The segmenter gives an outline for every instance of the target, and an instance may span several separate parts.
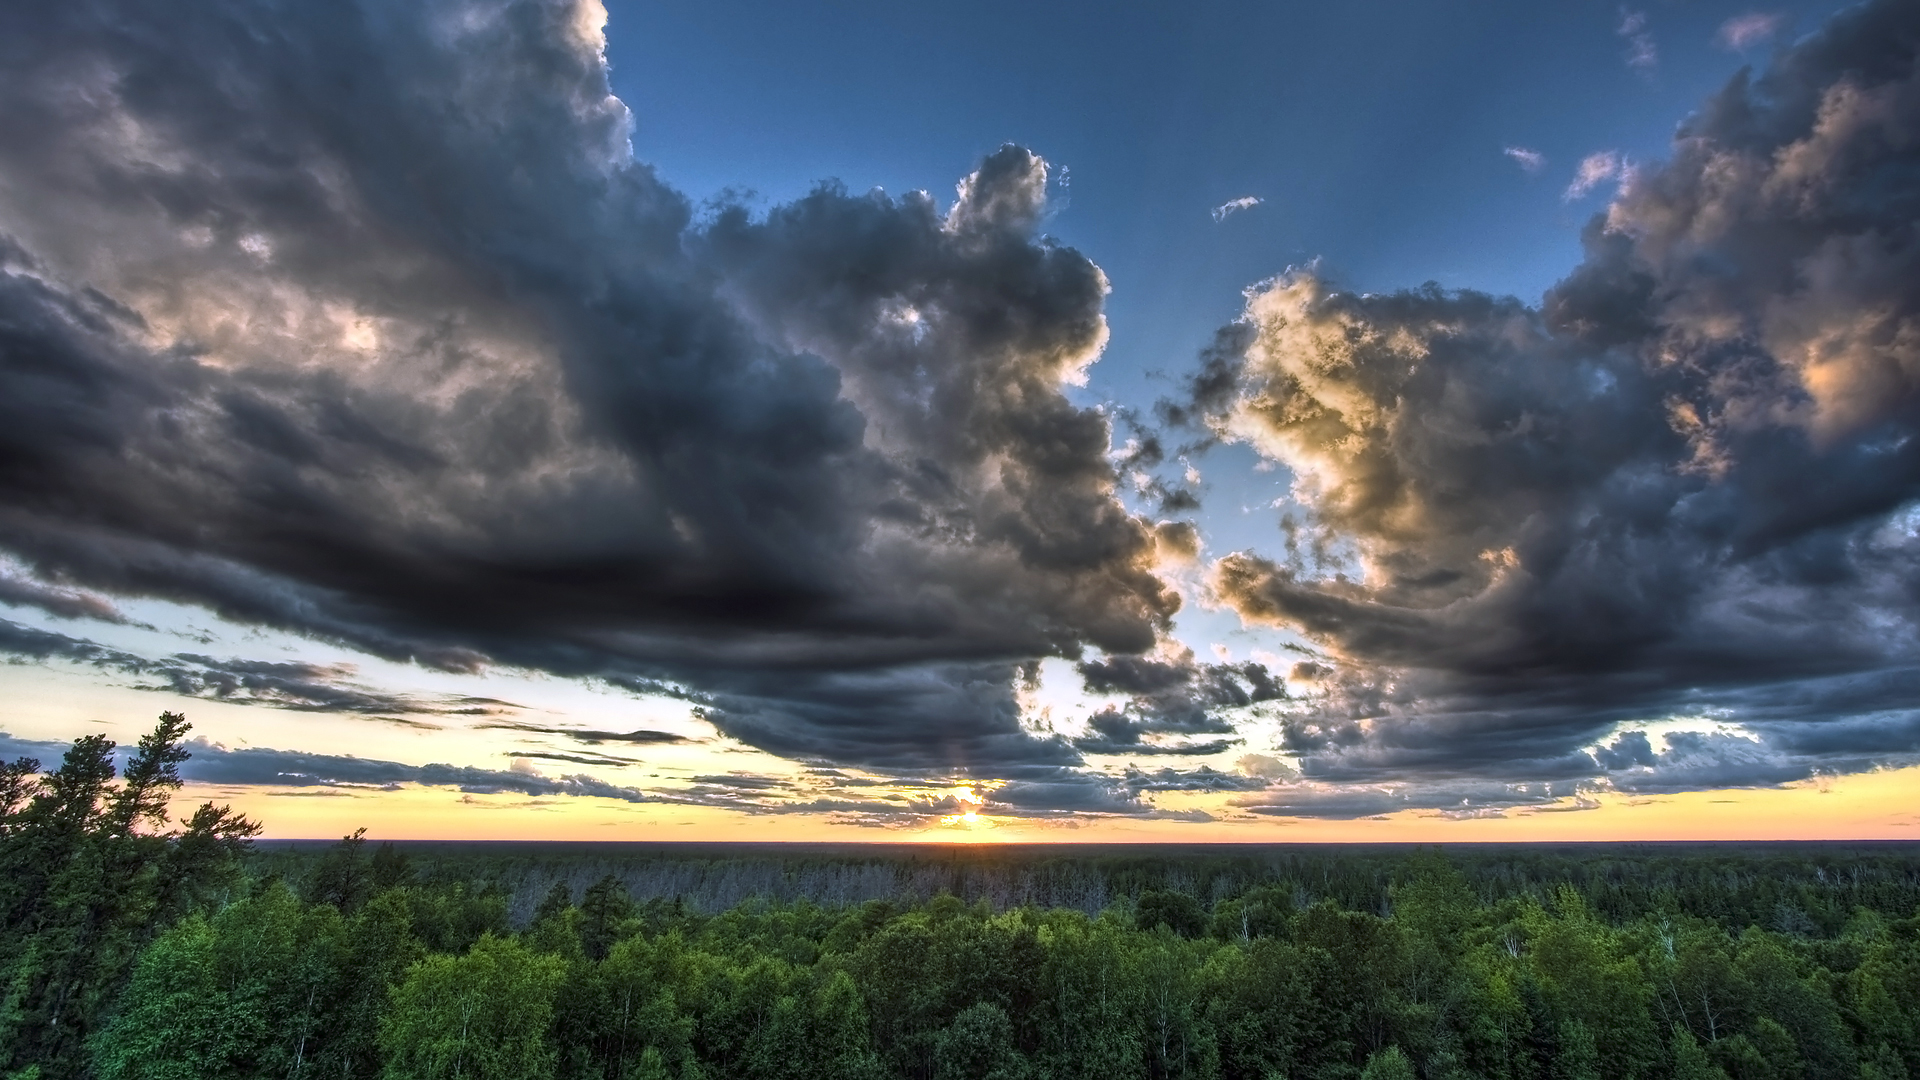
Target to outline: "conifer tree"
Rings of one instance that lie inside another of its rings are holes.
[[[136,955],[159,931],[196,906],[203,906],[232,881],[238,858],[260,827],[227,808],[204,804],[183,823],[170,823],[167,809],[182,783],[177,767],[189,757],[184,741],[190,726],[181,714],[167,712],[133,750],[116,785],[115,743],[98,734],[76,740],[53,772],[39,775],[39,762],[21,758],[0,771],[0,1071],[37,1067],[48,1080],[82,1076],[86,1067],[85,1047],[130,973]]]

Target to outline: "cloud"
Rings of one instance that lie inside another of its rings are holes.
[[[547,778],[531,768],[496,770],[436,763],[417,766],[383,760],[252,747],[231,749],[198,738],[187,744],[192,756],[179,770],[187,781],[217,785],[297,787],[390,787],[406,783],[452,788],[472,794],[512,793],[607,798],[634,803],[650,801],[648,795],[637,788],[614,785],[584,774]]]
[[[526,760],[553,761],[584,765],[622,768],[641,763],[637,759],[616,757],[607,755],[588,755],[535,751],[513,752],[508,755],[517,761]]]
[[[1587,155],[1578,165],[1575,176],[1564,194],[1565,201],[1573,201],[1585,197],[1600,185],[1609,181],[1626,181],[1631,173],[1631,167],[1623,156],[1616,151],[1603,151]]]
[[[1285,698],[1286,688],[1259,662],[1205,664],[1197,661],[1190,649],[1179,648],[1153,656],[1117,656],[1083,662],[1077,667],[1090,694],[1129,694],[1127,705],[1105,709],[1086,719],[1092,732],[1071,742],[1085,753],[1145,755],[1206,755],[1222,752],[1236,743],[1237,739],[1176,743],[1148,740],[1153,736],[1233,735],[1238,730],[1226,712]]]
[[[1731,51],[1744,51],[1773,37],[1785,22],[1785,16],[1780,14],[1755,12],[1735,16],[1725,21],[1716,33],[1715,40],[1718,45]]]
[[[1346,820],[1387,815],[1407,811],[1430,811],[1456,818],[1500,816],[1503,811],[1514,808],[1551,809],[1577,792],[1571,784],[1507,784],[1464,782],[1410,785],[1333,785],[1308,782],[1280,783],[1259,791],[1232,797],[1229,804],[1260,816]]]
[[[215,658],[193,654],[177,654],[162,660],[149,662],[143,670],[159,676],[165,685],[143,687],[149,689],[165,689],[180,695],[311,712],[431,714],[445,716],[486,716],[519,708],[511,703],[493,699],[459,695],[427,696],[381,692],[354,683],[354,666]]]
[[[1181,771],[1170,768],[1148,771],[1129,768],[1124,775],[1124,781],[1128,789],[1135,792],[1150,791],[1242,791],[1261,788],[1261,781],[1218,771],[1204,766],[1188,771]]]
[[[1658,754],[1651,753],[1643,733],[1628,733],[1596,755],[1608,770],[1608,782],[1617,790],[1639,794],[1664,793],[1693,790],[1775,786],[1812,777],[1818,769],[1803,759],[1781,753],[1758,738],[1736,733],[1677,731],[1666,736],[1666,748]]]
[[[1299,772],[1282,759],[1271,755],[1255,754],[1247,754],[1236,760],[1236,766],[1247,776],[1270,780],[1296,779]]]
[[[1619,36],[1627,40],[1628,46],[1625,58],[1628,66],[1643,73],[1651,71],[1658,64],[1658,54],[1656,42],[1648,29],[1647,13],[1622,7],[1620,11],[1621,19],[1616,31]]]
[[[982,795],[965,797],[952,793],[956,781],[851,775],[835,769],[813,769],[798,777],[736,773],[694,776],[688,783],[643,787],[615,784],[587,774],[545,775],[535,762],[625,769],[641,762],[620,756],[536,751],[511,752],[508,770],[438,763],[419,765],[359,757],[256,747],[231,748],[199,737],[187,745],[191,756],[180,769],[189,782],[231,787],[294,788],[297,792],[266,790],[265,794],[350,795],[356,791],[390,789],[403,784],[453,788],[467,793],[602,798],[625,802],[709,807],[751,814],[821,814],[843,822],[901,827],[930,824],[969,811],[1000,817],[1055,819],[1090,814],[1136,817],[1168,817],[1140,796],[1147,792],[1240,791],[1261,783],[1208,769],[1143,771],[1130,769],[1120,777],[1063,767],[1027,767],[1015,782],[991,785]],[[0,761],[29,756],[52,768],[69,744],[18,738],[0,730]],[[1172,816],[1211,821],[1185,812]],[[117,754],[124,759],[132,747],[120,747]]]
[[[1515,146],[1504,147],[1503,153],[1517,163],[1527,173],[1537,173],[1546,165],[1546,156],[1538,151]]]
[[[726,735],[790,756],[904,770],[1079,766],[1073,747],[1022,728],[1011,686],[1034,658],[1148,652],[1168,633],[1180,596],[1159,574],[1157,526],[1120,503],[1107,416],[1066,398],[1104,348],[1106,277],[1088,258],[1041,235],[1049,166],[1012,145],[987,156],[944,208],[928,195],[853,194],[835,183],[760,215],[727,205],[702,219],[633,152],[629,111],[610,92],[599,40],[563,0],[266,9],[232,0],[166,13],[82,0],[0,12],[0,497],[0,549],[66,591],[41,603],[83,611],[89,598],[156,597],[448,672],[503,664],[678,693]],[[192,693],[271,699],[289,707],[360,707],[296,673],[183,662],[178,679]]]
[[[180,774],[186,781],[213,785],[312,788],[384,788],[406,783],[454,788],[474,794],[512,792],[533,795],[562,795],[609,798],[627,802],[648,802],[648,796],[636,788],[616,786],[586,775],[549,778],[526,766],[506,771],[444,764],[411,765],[374,759],[253,747],[233,749],[197,737],[186,744],[190,756],[180,767]],[[51,769],[69,744],[20,739],[0,731],[0,758],[32,757]],[[131,746],[118,747],[118,755],[124,759]]]
[[[185,652],[155,659],[103,646],[88,640],[0,620],[0,654],[41,661],[55,659],[81,663],[150,681],[133,683],[134,688],[226,702],[309,712],[459,716],[490,716],[520,708],[509,701],[462,695],[420,695],[388,693],[355,682],[357,671],[352,665],[217,658]],[[425,727],[437,726],[389,715],[372,718]]]
[[[87,619],[125,625],[128,621],[109,599],[95,594],[38,581],[28,574],[15,572],[0,564],[0,603],[38,608],[58,618],[67,619]]]
[[[1625,791],[1763,784],[1920,761],[1913,658],[1920,641],[1920,301],[1920,147],[1910,119],[1920,114],[1920,9],[1884,1],[1847,10],[1757,76],[1742,72],[1680,127],[1669,161],[1639,168],[1585,231],[1586,258],[1537,305],[1463,290],[1355,296],[1302,272],[1262,284],[1165,416],[1248,446],[1292,471],[1294,504],[1274,551],[1230,554],[1207,567],[1212,594],[1248,621],[1291,629],[1316,649],[1316,677],[1273,706],[1277,740],[1307,784],[1259,810],[1521,807],[1501,785],[1614,785]],[[1664,751],[1614,732],[1648,722],[1705,715],[1728,731],[1671,740]]]
[[[69,747],[69,743],[18,738],[0,730],[0,760],[11,762],[23,758],[38,761],[44,769],[55,767]]]
[[[1234,214],[1263,204],[1264,199],[1253,196],[1244,196],[1227,201],[1211,211],[1212,218],[1217,222],[1221,221]]]
[[[39,661],[58,659],[129,671],[145,671],[147,661],[135,655],[103,646],[88,640],[26,626],[0,618],[0,653],[21,660],[29,659]]]
[[[687,737],[669,732],[647,729],[619,732],[541,725],[518,721],[494,720],[473,725],[478,729],[506,730],[563,736],[588,745],[596,745],[608,742],[614,742],[646,745],[681,744],[693,741]]]

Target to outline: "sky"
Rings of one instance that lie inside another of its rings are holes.
[[[195,724],[182,803],[232,803],[283,837],[841,840],[1424,841],[1912,837],[1920,816],[1920,9],[1903,3],[1241,4],[607,4],[586,0],[437,0],[337,5],[74,3],[0,11],[0,756],[54,760],[80,734],[132,742],[166,709]]]

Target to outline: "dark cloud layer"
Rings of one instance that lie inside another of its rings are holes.
[[[18,661],[60,659],[136,677],[133,687],[225,702],[309,712],[360,714],[420,726],[436,726],[407,716],[487,717],[516,710],[519,706],[497,699],[460,695],[421,695],[388,693],[359,684],[353,666],[211,657],[188,652],[152,659],[87,640],[0,619],[0,653]],[[651,732],[635,732],[626,737],[657,735]]]
[[[1281,736],[1312,781],[1403,786],[1265,802],[1261,813],[1361,813],[1376,807],[1516,804],[1510,789],[1475,793],[1474,783],[1609,783],[1625,791],[1754,785],[1920,760],[1920,727],[1912,691],[1920,654],[1920,186],[1920,6],[1883,0],[1847,10],[1757,75],[1743,71],[1680,128],[1670,161],[1633,171],[1611,207],[1585,230],[1586,260],[1535,306],[1470,292],[1340,293],[1305,273],[1279,278],[1251,294],[1245,319],[1223,332],[1172,418],[1251,445],[1294,470],[1298,508],[1286,521],[1284,557],[1234,554],[1212,566],[1213,589],[1247,619],[1292,627],[1327,653],[1315,694],[1289,710]],[[1661,754],[1617,724],[1690,716],[1743,726],[1735,734],[1679,733]]]
[[[505,770],[437,763],[420,765],[351,756],[256,747],[231,748],[205,739],[194,739],[180,774],[188,781],[219,786],[259,788],[276,795],[289,788],[346,794],[358,790],[391,790],[405,784],[450,788],[471,794],[591,797],[625,802],[696,806],[756,814],[829,814],[854,823],[902,826],[977,811],[999,816],[1047,818],[1084,813],[1166,817],[1140,798],[1141,792],[1240,790],[1246,780],[1204,768],[1184,773],[1169,769],[1096,778],[1074,770],[1028,770],[1034,778],[998,787],[971,801],[952,794],[913,794],[873,789],[945,786],[845,776],[834,770],[816,770],[801,778],[739,774],[696,776],[689,783],[641,787],[611,783],[588,774],[545,775],[536,762],[626,768],[641,762],[618,757],[542,752],[510,752],[513,766]],[[58,762],[68,744],[17,738],[0,730],[0,761],[29,756],[49,767]]]
[[[595,745],[610,742],[637,744],[674,744],[691,742],[687,737],[664,731],[641,729],[625,732],[617,732],[577,728],[539,725],[520,721],[494,720],[473,725],[480,729],[507,730],[563,736],[588,745]]]
[[[38,608],[62,619],[88,619],[117,624],[127,624],[125,616],[106,598],[78,590],[51,585],[22,575],[10,574],[0,569],[0,603]]]
[[[1234,735],[1237,731],[1233,710],[1286,697],[1285,687],[1259,662],[1205,664],[1197,662],[1189,650],[1155,656],[1112,656],[1077,665],[1088,691],[1100,694],[1125,694],[1131,698],[1125,706],[1105,709],[1086,720],[1092,732],[1072,741],[1075,747],[1087,753],[1141,755],[1208,755],[1223,752],[1239,742],[1236,738],[1189,742],[1149,741],[1149,736]]]
[[[1104,275],[1086,258],[1041,236],[1047,165],[1015,146],[988,156],[944,211],[927,195],[854,194],[832,185],[759,217],[728,207],[704,222],[628,150],[628,111],[609,94],[593,2],[538,0],[275,6],[231,0],[189,6],[82,0],[0,10],[0,547],[66,592],[0,597],[80,613],[91,595],[159,597],[450,671],[504,663],[682,692],[724,733],[782,754],[910,771],[1078,765],[1073,747],[1023,731],[1011,691],[1019,664],[1044,655],[1143,652],[1160,640],[1179,598],[1154,572],[1161,541],[1117,500],[1107,418],[1063,396],[1104,344]],[[240,686],[269,687],[284,672],[228,670]]]
[[[310,788],[390,788],[403,784],[448,787],[475,794],[571,795],[610,798],[628,802],[647,802],[649,797],[637,788],[614,785],[587,775],[547,777],[532,769],[497,770],[445,764],[410,765],[383,760],[253,747],[230,748],[198,738],[186,744],[191,756],[180,766],[180,774],[186,781],[217,785]],[[51,768],[66,750],[68,744],[19,739],[0,731],[0,758],[30,757]],[[130,747],[122,747],[118,752],[123,759]]]

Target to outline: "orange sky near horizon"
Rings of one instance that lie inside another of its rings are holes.
[[[852,823],[848,817],[816,813],[730,810],[713,806],[572,795],[466,794],[452,787],[405,784],[388,791],[373,787],[188,784],[173,805],[177,816],[208,800],[232,806],[265,826],[265,839],[334,839],[364,826],[374,840],[584,840],[997,843],[1443,843],[1761,840],[1920,840],[1920,766],[1821,778],[1782,786],[1642,795],[1596,790],[1585,797],[1594,809],[1519,807],[1484,816],[1451,816],[1430,809],[1353,819],[1259,816],[1232,806],[1233,793],[1149,792],[1150,803],[1161,813],[1206,812],[1214,821],[1080,813],[1047,818],[979,816],[973,823],[900,817],[884,825]],[[0,695],[11,703],[0,728],[17,737],[60,743],[97,730],[125,745],[136,741],[162,709],[184,710],[197,736],[227,747],[295,747],[370,760],[504,767],[513,749],[540,745],[534,736],[451,727],[440,730],[190,698],[129,686],[84,669],[12,665],[0,669]],[[781,775],[806,780],[793,763],[704,734],[684,746],[649,748],[644,763],[620,769],[577,768],[612,783],[638,784],[669,799],[704,774]],[[564,679],[515,685],[502,692],[542,694],[521,714],[577,724],[703,728],[645,702],[589,692]],[[968,781],[958,778],[947,792],[965,792]],[[1215,765],[1232,770],[1231,752]]]
[[[961,822],[883,827],[846,824],[818,814],[753,814],[709,808],[574,797],[530,798],[520,795],[466,795],[450,789],[410,785],[397,791],[349,792],[334,788],[253,789],[190,784],[175,803],[176,815],[205,800],[231,805],[265,825],[263,840],[334,839],[364,825],[374,840],[430,840],[965,843],[1537,843],[1642,841],[1920,840],[1920,766],[1833,778],[1778,788],[1686,792],[1645,798],[1598,792],[1596,809],[1576,811],[1509,810],[1501,817],[1450,818],[1429,810],[1361,819],[1266,818],[1242,813],[1213,823],[1084,815],[1052,820],[984,817],[973,827]],[[1229,813],[1224,796],[1161,797],[1162,808]]]

